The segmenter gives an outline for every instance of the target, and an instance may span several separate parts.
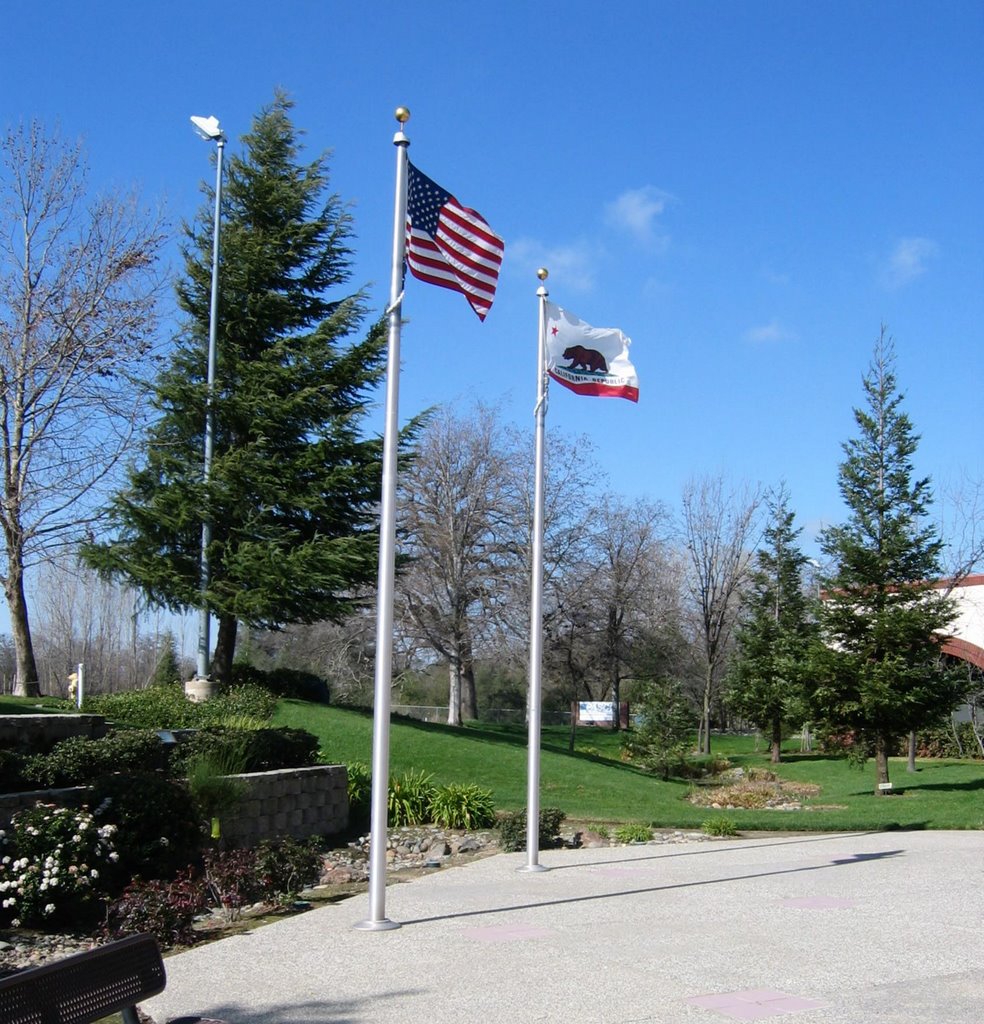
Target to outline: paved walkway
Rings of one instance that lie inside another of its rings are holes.
[[[403,924],[399,930],[367,932],[352,927],[369,915],[367,894],[167,958],[168,989],[144,1007],[158,1022],[194,1012],[241,1024],[519,1024],[531,1022],[594,1024],[696,1024],[773,1018],[793,1024],[976,1024],[984,1018],[984,832],[923,832],[781,837],[674,845],[542,852],[543,873],[520,872],[526,854],[501,854],[387,888],[386,916]]]

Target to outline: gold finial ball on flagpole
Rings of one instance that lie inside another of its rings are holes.
[[[409,108],[402,106],[396,108],[394,116],[397,121],[401,124],[405,124],[410,118],[411,114]]]
[[[547,268],[542,267],[537,269],[537,276],[539,280],[544,281],[548,278],[549,274]]]

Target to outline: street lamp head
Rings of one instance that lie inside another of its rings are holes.
[[[224,136],[217,118],[213,115],[208,117],[196,116],[191,116],[191,121],[195,130],[202,139],[209,141],[224,141]]]

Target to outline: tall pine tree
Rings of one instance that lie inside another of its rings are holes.
[[[158,416],[149,429],[143,461],[108,509],[116,537],[87,547],[84,554],[93,565],[141,588],[155,603],[178,611],[200,606],[200,540],[203,515],[212,522],[207,603],[220,624],[210,673],[219,680],[229,678],[239,622],[267,627],[339,617],[350,609],[354,590],[374,579],[377,556],[375,509],[380,490],[381,441],[363,436],[365,416],[385,369],[385,332],[377,323],[362,340],[347,340],[367,319],[363,294],[335,295],[350,276],[351,221],[339,198],[330,193],[326,155],[299,163],[299,133],[290,119],[292,103],[279,92],[242,139],[242,154],[230,158],[223,202],[213,463],[207,489],[202,472],[214,193],[209,192],[196,223],[187,229],[184,276],[177,293],[188,324],[155,382],[152,406]]]
[[[796,543],[801,528],[793,528],[795,514],[789,509],[789,494],[783,486],[767,499],[769,518],[764,534],[764,542],[757,554],[746,606],[748,615],[737,631],[738,651],[732,670],[727,699],[730,705],[769,737],[772,762],[780,762],[783,725],[802,714],[803,685],[812,635],[815,631],[802,581],[802,570],[806,560]]]
[[[940,669],[940,642],[954,616],[953,602],[932,584],[940,576],[942,543],[927,514],[932,500],[929,478],[915,478],[913,460],[919,440],[903,407],[894,372],[894,348],[883,329],[863,385],[868,408],[854,410],[859,435],[843,445],[846,458],[839,468],[839,487],[849,512],[847,523],[826,529],[821,536],[822,550],[836,564],[820,609],[822,647],[818,648],[812,698],[818,717],[832,728],[851,734],[857,754],[876,757],[878,794],[889,781],[888,759],[906,733],[937,720],[952,708],[959,692],[956,681]]]

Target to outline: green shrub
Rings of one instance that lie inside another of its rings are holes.
[[[91,792],[91,802],[97,822],[115,825],[116,831],[114,838],[119,859],[114,866],[112,877],[119,880],[119,887],[138,874],[145,878],[170,879],[180,870],[199,862],[204,841],[201,819],[187,786],[156,774],[143,772],[105,776],[94,785]]]
[[[364,762],[353,762],[347,766],[347,790],[349,805],[349,816],[350,826],[356,827],[369,821],[371,812],[371,769]]]
[[[182,683],[160,686],[153,686],[140,690],[86,697],[83,711],[104,715],[113,722],[141,728],[164,729],[198,728],[218,724],[231,717],[241,715],[265,721],[270,719],[275,709],[277,698],[267,690],[255,684],[233,685],[206,701],[196,703],[186,698]]]
[[[722,837],[731,837],[739,835],[738,829],[734,820],[729,817],[723,816],[708,819],[703,822],[701,826],[702,831],[708,835]]]
[[[289,904],[307,887],[319,881],[323,863],[322,842],[316,837],[303,842],[288,837],[276,842],[264,842],[256,849],[256,867],[265,897],[283,905]]]
[[[623,844],[636,843],[648,843],[652,838],[652,830],[650,826],[639,823],[628,823],[616,827],[612,835],[615,841]]]
[[[26,778],[42,787],[59,787],[88,784],[102,775],[116,771],[139,770],[165,770],[168,763],[168,752],[155,732],[150,730],[126,730],[98,739],[71,737],[56,744],[49,753],[31,756],[24,764],[23,772]]]
[[[19,812],[12,818],[11,835],[0,831],[0,913],[9,918],[14,927],[45,922],[69,921],[75,926],[93,921],[100,911],[105,893],[104,873],[117,858],[113,840],[115,825],[98,825],[88,808],[70,809],[49,804],[38,804],[34,808]]]
[[[318,738],[304,730],[286,727],[251,729],[239,729],[222,726],[209,726],[200,730],[181,743],[175,753],[175,771],[185,770],[191,762],[203,758],[226,765],[229,773],[267,771],[311,766],[318,762]]]
[[[0,792],[5,793],[18,792],[31,787],[31,783],[24,776],[25,757],[17,752],[0,748]]]
[[[982,754],[971,722],[964,722],[955,726],[956,736],[953,727],[945,726],[922,730],[917,735],[916,754],[922,758],[969,758],[980,759]],[[907,752],[907,740],[898,751],[899,756],[905,756]]]
[[[207,904],[204,881],[195,877],[190,870],[181,874],[173,881],[167,882],[155,879],[147,881],[136,880],[126,887],[121,896],[110,904],[102,933],[105,937],[115,939],[133,934],[149,932],[155,936],[162,947],[166,949],[178,944],[190,944],[195,938],[193,927],[194,918],[206,908]]]
[[[197,710],[195,724],[201,727],[220,723],[229,717],[243,715],[269,722],[276,708],[277,697],[261,686],[253,684],[234,684],[209,700],[193,705]]]
[[[309,701],[315,703],[329,703],[329,690],[327,682],[321,677],[313,673],[295,669],[281,667],[268,670],[262,670],[247,664],[234,664],[232,678],[234,685],[247,684],[259,686],[279,698],[288,698]]]
[[[538,832],[541,844],[546,846],[555,845],[560,841],[560,829],[563,822],[566,818],[566,813],[558,808],[541,808],[539,813]]]
[[[145,689],[111,694],[87,696],[84,701],[83,711],[103,715],[114,722],[140,728],[161,729],[189,728],[198,725],[196,709],[200,706],[187,699],[180,683],[160,686],[152,686]]]
[[[390,779],[388,795],[388,816],[389,824],[394,827],[420,825],[428,821],[429,809],[434,790],[431,775],[411,769],[402,775]]]
[[[516,851],[525,850],[527,845],[527,811],[523,810],[500,815],[498,823],[501,848],[506,851]],[[564,812],[555,808],[541,808],[538,821],[538,847],[547,848],[557,844],[561,824],[566,817]]]
[[[429,809],[430,821],[443,828],[475,829],[491,827],[495,822],[495,811],[491,790],[481,788],[474,784],[449,784],[435,788],[431,797]]]

